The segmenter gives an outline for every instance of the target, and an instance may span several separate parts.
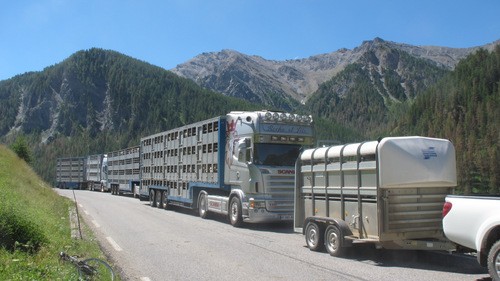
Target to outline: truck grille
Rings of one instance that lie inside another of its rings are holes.
[[[293,212],[294,196],[294,175],[270,175],[264,175],[264,182],[266,183],[266,187],[265,194],[271,196],[273,200],[267,201],[266,209],[270,212],[275,212],[286,213]]]

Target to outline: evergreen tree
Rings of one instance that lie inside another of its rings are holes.
[[[19,157],[25,161],[26,163],[31,164],[32,160],[32,153],[26,140],[23,136],[18,136],[15,141],[11,146],[11,148],[18,156]]]

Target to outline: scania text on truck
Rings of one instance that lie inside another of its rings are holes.
[[[296,163],[296,187],[294,224],[295,230],[304,234],[308,248],[315,251],[325,249],[333,256],[342,256],[347,248],[358,243],[374,243],[377,248],[427,250],[449,250],[454,248],[453,244],[444,238],[441,220],[444,198],[451,193],[456,185],[456,167],[454,146],[447,140],[421,137],[388,137],[381,140],[311,149],[303,151]]]
[[[279,221],[292,221],[293,215],[294,166],[301,149],[312,145],[314,136],[312,118],[288,113],[264,111],[247,112],[235,111],[225,115],[149,136],[141,138],[141,197],[149,197],[151,206],[168,208],[171,204],[198,210],[200,217],[205,218],[209,212],[227,215],[231,224],[237,227],[244,222],[257,223]]]

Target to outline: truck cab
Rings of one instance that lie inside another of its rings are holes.
[[[303,148],[310,147],[313,143],[312,117],[287,113],[266,111],[264,112],[232,112],[228,114],[227,149],[228,156],[226,163],[226,177],[225,182],[231,186],[231,193],[237,195],[241,201],[242,209],[241,219],[251,222],[288,221],[293,219],[294,184],[295,174],[295,162]],[[230,204],[230,217],[234,216],[237,206]]]

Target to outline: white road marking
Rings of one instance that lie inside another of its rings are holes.
[[[147,277],[141,277],[140,280],[143,281],[151,281],[151,279]]]
[[[84,210],[83,210],[86,215],[89,215],[88,211]]]
[[[97,228],[101,227],[100,226],[96,220],[92,220],[92,222],[95,226]]]
[[[122,248],[110,237],[106,237],[106,238],[108,241],[116,251],[122,251]]]
[[[81,208],[83,208],[83,205],[79,203],[78,206]]]

